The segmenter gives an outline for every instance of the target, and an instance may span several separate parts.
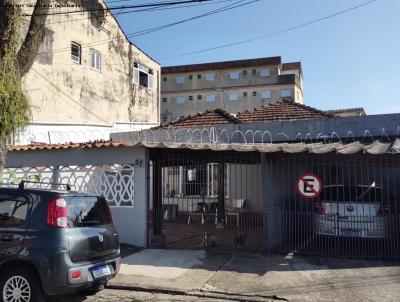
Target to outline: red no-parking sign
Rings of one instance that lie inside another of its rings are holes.
[[[316,175],[312,173],[305,173],[297,180],[296,187],[297,192],[304,198],[306,199],[310,199],[315,198],[319,196],[322,190],[323,186],[321,179]]]

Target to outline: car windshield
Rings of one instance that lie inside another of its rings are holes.
[[[111,219],[110,210],[107,203],[105,199],[100,197],[81,196],[77,197],[64,197],[67,203],[68,213],[68,227],[84,227],[104,225],[112,223]]]
[[[331,186],[329,187],[325,187],[321,193],[319,200],[322,202],[327,202],[331,201],[338,202],[342,201],[347,202],[380,202],[382,199],[382,191],[380,188],[369,186]]]

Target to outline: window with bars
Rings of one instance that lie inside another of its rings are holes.
[[[219,171],[217,163],[209,163],[207,164],[201,164],[193,166],[177,166],[164,168],[163,176],[164,182],[163,190],[166,197],[182,196],[194,196],[213,197],[217,197],[219,188],[218,177],[219,179],[218,173]],[[228,184],[228,166],[224,170],[224,175],[225,197],[229,195],[227,190]]]

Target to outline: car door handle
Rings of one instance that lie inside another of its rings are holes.
[[[14,236],[12,235],[0,235],[0,241],[5,242],[11,242],[14,238]]]

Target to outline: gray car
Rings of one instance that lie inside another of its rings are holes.
[[[319,198],[314,205],[314,223],[315,233],[319,235],[324,235],[346,237],[371,238],[387,238],[388,234],[388,219],[389,209],[382,197],[382,192],[381,188],[374,186],[353,186],[333,185],[331,186],[325,186]]]
[[[93,293],[101,289],[107,281],[118,273],[121,261],[118,235],[113,224],[110,210],[104,198],[98,196],[68,191],[58,190],[26,189],[23,184],[18,188],[0,188],[0,302],[35,302],[44,301],[46,296],[66,294],[84,291]]]

